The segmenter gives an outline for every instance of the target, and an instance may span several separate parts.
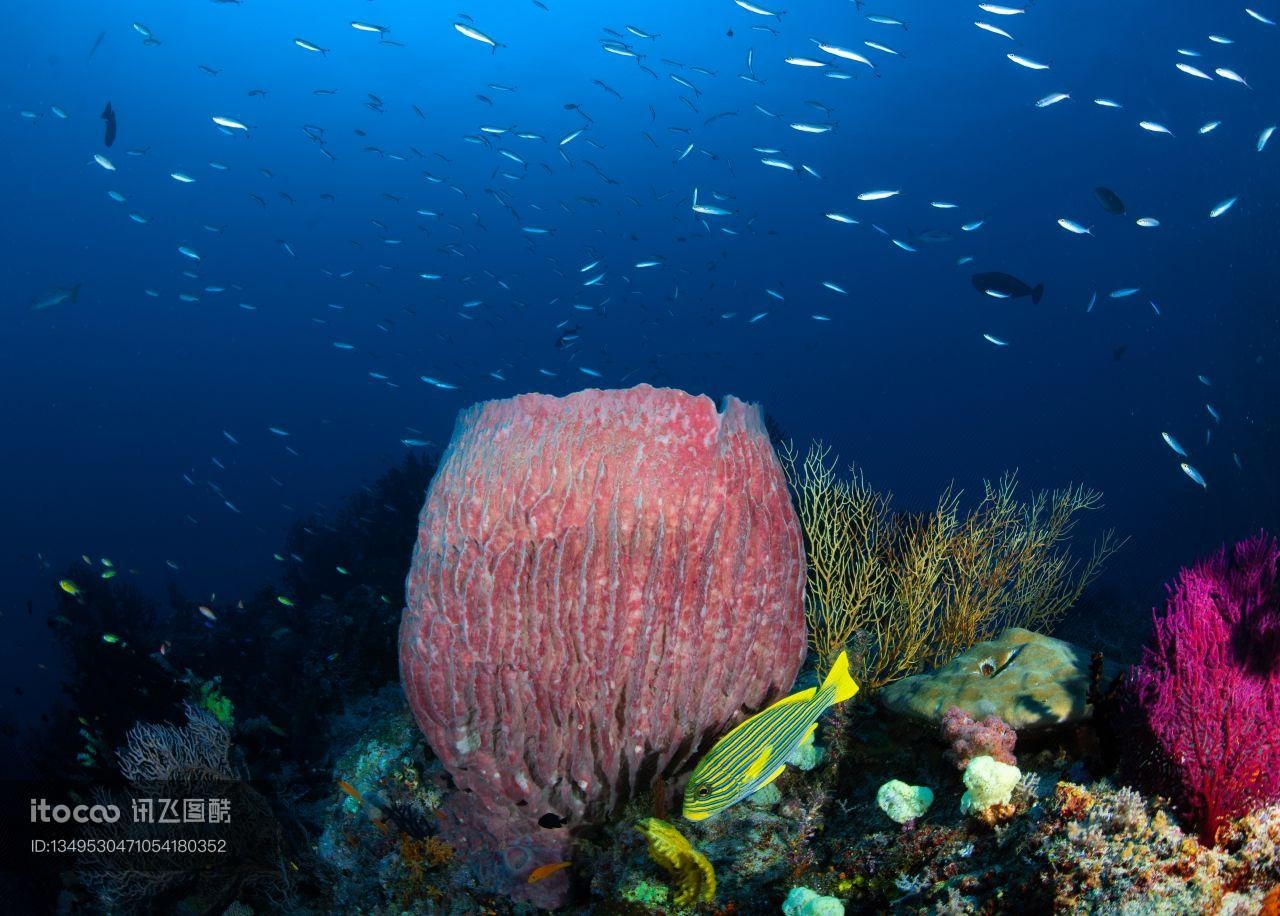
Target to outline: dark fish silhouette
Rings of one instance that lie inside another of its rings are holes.
[[[102,112],[101,117],[105,122],[104,144],[108,147],[112,146],[116,138],[117,128],[116,115],[109,101]]]
[[[1094,192],[1101,205],[1110,213],[1117,215],[1124,215],[1126,211],[1126,206],[1120,197],[1111,189],[1104,187],[1095,187]]]
[[[94,55],[102,43],[106,35],[106,31],[104,30],[99,33],[90,50],[86,59],[87,61],[92,59]]]
[[[558,349],[563,349],[569,346],[580,337],[581,326],[575,324],[563,330],[556,340],[554,345]]]
[[[944,243],[954,241],[955,235],[947,230],[932,228],[918,233],[908,233],[911,237],[918,241],[932,243]]]
[[[1030,296],[1034,304],[1039,303],[1044,292],[1043,284],[1038,284],[1033,288],[1017,278],[1003,272],[986,272],[972,275],[972,283],[981,293],[996,294],[998,298],[1019,298]]]

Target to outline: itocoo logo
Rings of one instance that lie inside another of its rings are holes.
[[[63,804],[50,805],[44,798],[30,800],[31,823],[116,823],[122,814],[118,806],[97,804],[68,806]]]

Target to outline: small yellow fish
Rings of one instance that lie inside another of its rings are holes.
[[[206,618],[211,621],[215,621],[218,619],[216,614],[208,607],[203,605],[198,607],[199,612]]]
[[[282,605],[288,607],[294,607],[295,603],[290,599],[284,596],[277,596],[277,601]]]
[[[568,867],[572,864],[569,860],[539,866],[531,871],[526,882],[531,884],[541,881],[562,870]]]
[[[81,596],[81,590],[77,584],[73,581],[68,579],[59,580],[59,586],[66,594],[76,597]]]
[[[816,730],[817,720],[831,705],[850,699],[859,690],[849,673],[847,654],[842,651],[821,686],[800,691],[782,699],[744,721],[719,740],[696,766],[685,791],[682,815],[689,820],[702,820],[715,814],[774,781],[784,771],[787,759],[798,746]]]

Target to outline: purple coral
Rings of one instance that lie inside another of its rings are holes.
[[[1155,614],[1154,640],[1132,673],[1130,689],[1143,719],[1174,778],[1183,808],[1205,844],[1215,842],[1224,826],[1259,806],[1280,800],[1280,592],[1277,588],[1277,571],[1280,555],[1275,539],[1262,533],[1186,568],[1170,587],[1166,609]]]
[[[976,721],[957,706],[952,706],[945,712],[941,722],[943,736],[949,746],[945,756],[961,770],[965,769],[972,758],[985,755],[1007,765],[1017,765],[1013,752],[1017,736],[1015,730],[996,715],[990,715],[980,721]]]
[[[758,709],[790,687],[805,654],[804,561],[799,524],[759,409],[729,397],[720,413],[708,398],[642,385],[626,391],[583,391],[561,398],[533,394],[482,404],[463,413],[423,507],[400,636],[402,679],[414,716],[462,794],[453,800],[450,837],[489,886],[554,904],[568,883],[562,874],[529,885],[524,880],[533,868],[568,858],[571,830],[598,821],[657,778],[673,777],[746,711]]]

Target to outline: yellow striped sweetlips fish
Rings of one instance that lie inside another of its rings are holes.
[[[821,686],[799,691],[780,700],[744,721],[719,740],[695,767],[684,793],[683,817],[695,821],[710,817],[774,781],[785,768],[787,757],[816,731],[818,718],[831,706],[849,699],[859,690],[851,677],[846,654],[842,651]]]

